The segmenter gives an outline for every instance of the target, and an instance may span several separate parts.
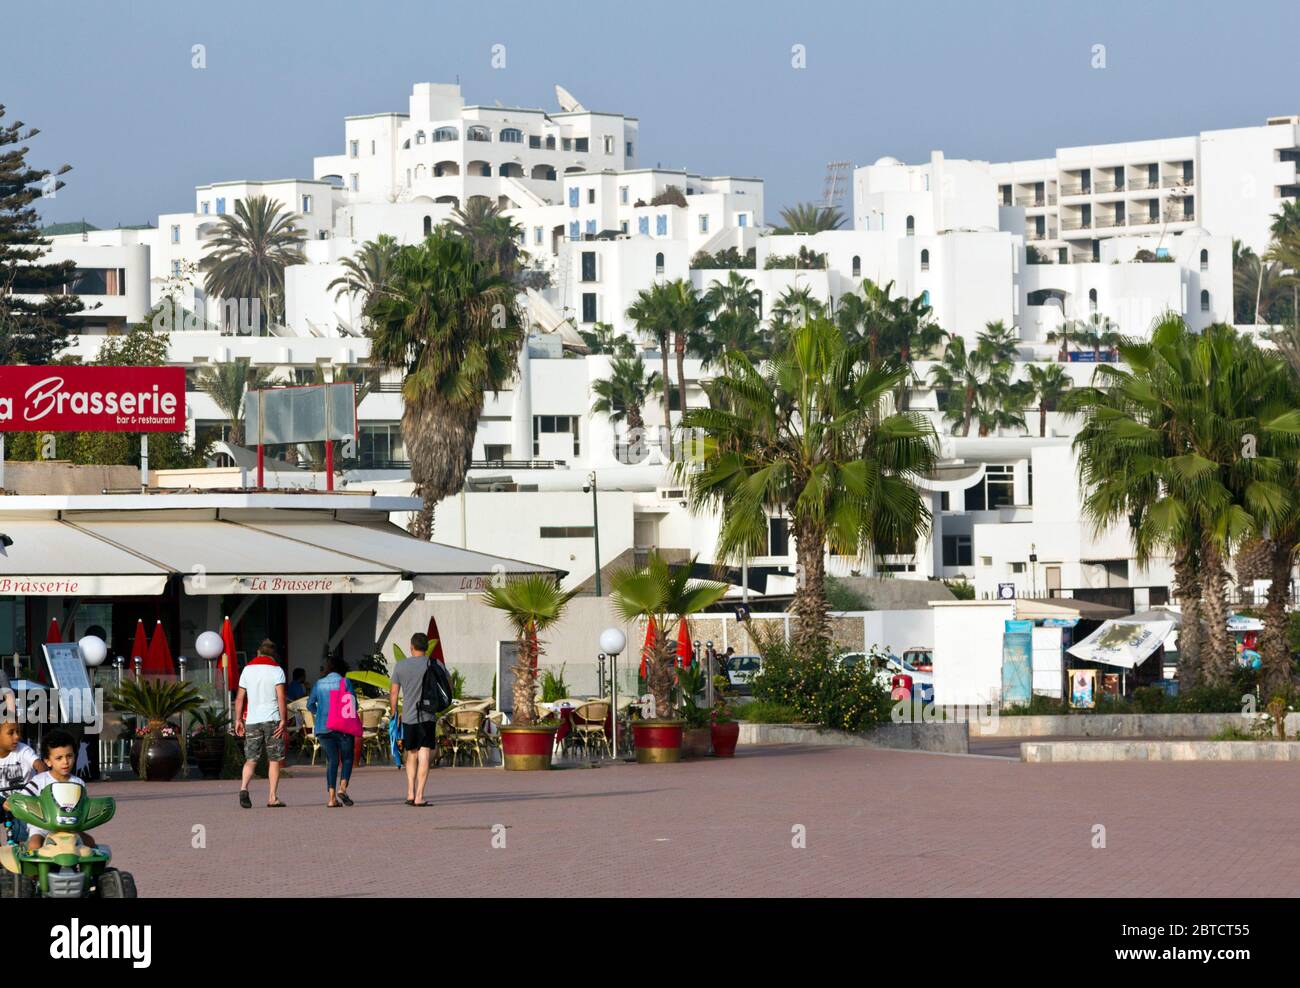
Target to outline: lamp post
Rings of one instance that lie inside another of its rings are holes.
[[[1036,597],[1036,569],[1037,557],[1035,544],[1031,544],[1030,547],[1029,559],[1031,571],[1031,595]]]
[[[595,581],[594,590],[597,597],[603,596],[599,544],[597,481],[596,474],[594,470],[589,473],[584,490],[591,490],[593,506],[593,547],[595,566]]]
[[[611,718],[613,733],[611,745],[615,759],[617,760],[619,751],[618,721],[619,723],[616,668],[617,657],[626,645],[626,637],[623,631],[616,627],[609,627],[600,634],[599,645],[603,652],[609,657],[611,693]]]

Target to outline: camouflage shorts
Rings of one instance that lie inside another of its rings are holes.
[[[285,757],[285,742],[283,736],[276,736],[274,732],[279,722],[250,723],[245,725],[244,748],[245,760],[258,761],[264,749],[269,761],[282,761]]]

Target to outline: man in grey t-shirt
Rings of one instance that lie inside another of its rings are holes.
[[[390,716],[396,716],[400,698],[401,708],[402,740],[408,792],[405,804],[416,806],[428,806],[424,794],[430,763],[430,753],[436,745],[436,715],[420,711],[419,706],[425,672],[431,659],[427,654],[430,643],[426,634],[416,632],[410,640],[411,656],[396,664],[392,671],[392,686],[390,694]]]

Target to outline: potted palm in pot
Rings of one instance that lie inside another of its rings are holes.
[[[227,740],[230,735],[231,720],[226,711],[217,707],[202,707],[195,712],[195,724],[190,733],[189,743],[199,769],[204,778],[219,778],[224,764]]]
[[[654,716],[633,721],[632,725],[638,761],[643,763],[674,762],[680,760],[684,721],[674,717],[673,695],[677,679],[675,660],[677,652],[676,637],[679,623],[684,617],[701,611],[721,599],[727,586],[692,581],[690,577],[695,561],[694,556],[688,564],[672,567],[656,552],[652,552],[644,568],[625,570],[613,576],[611,598],[617,611],[624,620],[653,622],[656,632],[648,646],[647,663],[647,687],[653,699]]]
[[[711,724],[710,728],[712,749],[715,757],[734,757],[739,735],[739,723],[735,718],[735,714],[730,702],[730,683],[726,676],[714,676],[715,691],[718,698],[711,712]]]
[[[505,768],[509,770],[541,770],[550,768],[557,723],[539,723],[536,697],[539,659],[545,650],[538,634],[557,623],[577,590],[564,591],[553,577],[542,574],[534,574],[487,589],[481,600],[489,606],[504,612],[516,634],[517,652],[512,693],[513,707],[510,724],[501,728],[502,749]]]
[[[711,710],[697,702],[698,695],[703,692],[704,676],[700,666],[694,664],[677,670],[677,679],[682,718],[684,722],[682,748],[683,758],[705,757],[709,754],[711,742],[710,720]]]
[[[139,777],[151,781],[167,781],[175,777],[184,762],[184,741],[171,720],[201,707],[205,699],[191,683],[155,679],[131,679],[123,682],[108,700],[112,706],[143,721],[132,749],[132,762]]]

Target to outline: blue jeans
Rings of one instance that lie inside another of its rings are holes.
[[[353,765],[354,749],[354,738],[351,734],[335,731],[327,731],[318,735],[318,739],[326,756],[327,788],[332,790],[336,788],[341,763],[341,776],[344,783],[349,781]]]

